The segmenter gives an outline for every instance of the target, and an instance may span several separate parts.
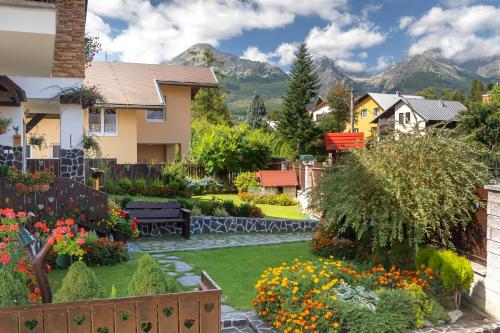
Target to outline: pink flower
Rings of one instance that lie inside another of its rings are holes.
[[[16,215],[12,212],[10,212],[6,214],[6,218],[8,219],[12,219],[16,217]]]
[[[82,245],[85,244],[85,239],[81,238],[78,238],[76,241],[78,245]]]
[[[18,212],[17,215],[17,217],[21,218],[25,218],[27,216],[26,212]]]
[[[10,262],[10,258],[8,253],[4,251],[4,252],[1,253],[0,258],[0,263],[5,264],[9,264]]]

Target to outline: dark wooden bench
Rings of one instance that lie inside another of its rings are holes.
[[[173,223],[182,223],[182,234],[185,239],[190,239],[190,214],[189,210],[181,208],[180,203],[175,201],[165,202],[134,201],[133,201],[127,203],[125,211],[131,217],[136,218],[139,224],[147,224],[158,223],[162,224]]]

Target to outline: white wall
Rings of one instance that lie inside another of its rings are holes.
[[[313,112],[313,121],[315,121],[315,122],[319,121],[318,116],[325,114],[330,112],[330,108],[327,106],[325,106]]]
[[[12,124],[8,127],[7,133],[0,135],[0,145],[4,145],[11,146],[13,145],[13,136],[15,133],[12,126],[19,126],[19,134],[23,135],[23,117],[24,117],[22,104],[20,107],[14,106],[10,106],[0,107],[0,115],[3,117],[12,119]]]
[[[81,139],[84,133],[83,118],[83,111],[80,105],[72,104],[61,105],[61,122],[60,126],[61,130],[61,149],[67,149],[80,148]]]
[[[403,103],[399,103],[396,107],[395,113],[395,117],[394,122],[396,130],[403,133],[408,133],[413,131],[416,127],[417,124],[420,131],[421,130],[425,129],[425,120],[419,115],[415,112],[407,105]],[[403,114],[403,123],[399,123],[400,114]],[[410,120],[409,123],[406,119],[406,115],[408,112],[410,115]]]
[[[51,99],[58,94],[60,88],[79,86],[83,86],[83,79],[79,78],[63,78],[41,77],[19,76],[9,76],[9,78],[25,91],[27,99]]]

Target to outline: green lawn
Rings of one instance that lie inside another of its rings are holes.
[[[263,212],[266,217],[270,217],[288,219],[305,219],[308,217],[301,213],[299,205],[289,206],[282,206],[268,205],[258,204],[257,206],[262,209]],[[241,201],[236,194],[206,194],[208,195],[194,196],[193,195],[192,200],[210,200],[214,197],[219,198],[225,200],[232,200],[236,203],[241,203]],[[134,197],[142,200],[153,201],[157,201],[174,200],[176,199],[171,199],[159,197],[146,197]],[[120,195],[110,195],[110,197],[118,200],[124,197]]]
[[[202,270],[206,271],[223,290],[226,303],[239,310],[252,310],[252,300],[255,294],[255,285],[266,268],[279,265],[283,262],[289,262],[297,258],[309,259],[315,257],[310,251],[307,242],[297,242],[284,244],[242,247],[186,252],[168,252],[164,256],[177,256],[187,263],[193,266],[193,272],[198,275]],[[100,282],[105,296],[110,296],[113,284],[117,290],[117,297],[126,296],[127,288],[137,265],[137,261],[141,254],[131,254],[131,261],[114,266],[100,267],[93,267]],[[60,286],[67,269],[56,269],[51,272],[50,277],[54,293]]]
[[[284,262],[289,262],[297,258],[309,259],[316,257],[309,251],[309,246],[307,242],[299,242],[282,244],[209,250],[194,252],[168,252],[168,256],[174,255],[179,257],[185,262],[194,266],[194,270],[197,274],[203,270],[205,270],[223,290],[225,302],[238,310],[249,310],[253,308],[252,301],[255,295],[255,285],[266,268],[280,265]]]

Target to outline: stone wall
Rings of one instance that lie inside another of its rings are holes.
[[[20,147],[4,146],[0,145],[0,165],[2,165],[15,166],[18,170],[22,170],[23,157],[22,154],[22,147]]]
[[[474,267],[475,273],[474,285],[471,294],[471,301],[477,306],[495,318],[500,319],[500,185],[490,185],[485,187],[488,192],[487,212],[488,216],[487,221],[487,263],[486,267]]]
[[[85,38],[86,6],[86,0],[56,0],[57,20],[57,25],[52,74],[55,77],[85,78]]]
[[[256,218],[230,217],[196,216],[192,216],[190,230],[191,234],[219,233],[228,233],[232,232],[239,233],[268,233],[291,232],[310,232],[315,230],[319,225],[319,221],[311,220],[290,220],[278,219]],[[156,236],[172,234],[180,234],[182,229],[180,225],[171,223],[169,224],[154,224],[140,225],[141,235],[146,236]]]
[[[85,169],[84,151],[81,149],[60,149],[60,177],[64,177],[72,179],[76,181],[83,182],[85,181],[84,169]]]

